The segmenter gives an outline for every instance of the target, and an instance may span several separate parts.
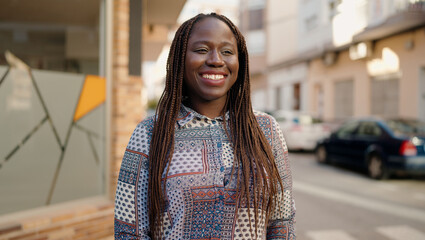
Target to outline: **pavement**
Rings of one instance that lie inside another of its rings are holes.
[[[353,170],[343,166],[336,166],[317,164],[312,153],[289,153],[294,181],[293,188],[297,211],[296,221],[297,240],[358,240],[362,239],[381,240],[425,240],[425,178],[399,178],[382,181],[371,180],[364,172],[357,169]]]

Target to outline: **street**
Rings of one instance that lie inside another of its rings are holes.
[[[371,240],[425,240],[425,177],[400,177],[382,181],[371,180],[363,171],[354,170],[341,166],[323,165],[316,163],[313,153],[306,153],[290,152],[289,155],[292,166],[293,182],[293,192],[297,208],[296,222],[297,240],[358,240],[362,239]]]

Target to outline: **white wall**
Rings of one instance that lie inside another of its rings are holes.
[[[264,111],[268,111],[267,106],[265,99],[267,98],[266,93],[268,92],[264,89],[256,89],[256,90],[252,92],[251,97],[252,105],[254,110]]]
[[[303,11],[299,11],[297,20],[298,22],[298,36],[299,42],[297,51],[301,52],[305,52],[315,50],[320,51],[327,45],[332,42],[332,27],[330,19],[331,13],[329,10],[328,0],[305,0],[301,1],[298,1],[299,5],[299,9]]]
[[[293,85],[296,83],[300,83],[301,87],[300,98],[301,104],[300,106],[301,110],[306,110],[308,106],[307,86],[307,82],[306,84],[308,66],[306,63],[303,63],[273,71],[268,74],[268,94],[267,94],[269,105],[268,103],[269,110],[276,110],[276,88],[281,88],[281,106],[282,110],[291,110],[293,105]]]
[[[251,56],[264,54],[266,45],[266,38],[265,31],[261,29],[260,30],[256,30],[250,31],[245,34],[246,43],[249,54]]]
[[[298,42],[297,29],[297,18],[298,6],[297,1],[268,0],[266,19],[267,27],[267,61],[269,65],[272,65],[295,57],[297,53],[296,51]]]
[[[352,37],[356,34],[360,33],[367,25],[367,21],[368,17],[367,15],[368,9],[368,5],[366,0],[343,0],[342,4],[338,5],[338,14],[333,18],[332,23],[333,45],[336,46],[341,46],[352,42]]]

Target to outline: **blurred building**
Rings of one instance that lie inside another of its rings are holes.
[[[266,45],[266,67],[253,72],[253,79],[259,71],[265,80],[260,84],[253,85],[253,105],[265,111],[284,110],[299,110],[309,112],[329,120],[351,117],[374,115],[385,117],[401,117],[425,119],[425,57],[425,2],[416,0],[308,0],[290,1],[264,0],[265,12],[263,19]],[[244,27],[245,34],[249,36],[249,27]]]
[[[113,211],[116,183],[118,172],[126,145],[135,126],[145,115],[146,101],[144,97],[141,62],[157,58],[167,40],[169,30],[174,26],[186,0],[144,0],[81,0],[65,1],[43,0],[38,1],[24,0],[3,0],[0,11],[0,239],[113,239]]]
[[[267,105],[268,100],[266,95],[268,91],[267,76],[266,72],[267,64],[266,57],[268,52],[266,50],[266,35],[267,37],[266,28],[266,1],[262,0],[240,0],[240,31],[244,34],[249,54],[249,58],[251,78],[251,88],[256,90],[252,92],[252,101],[255,108],[264,110]]]

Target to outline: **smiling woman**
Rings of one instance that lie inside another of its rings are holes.
[[[200,113],[210,117],[215,117],[219,115],[224,106],[227,97],[227,93],[236,81],[239,68],[238,53],[236,40],[230,28],[223,22],[215,18],[206,18],[197,23],[194,28],[189,40],[186,53],[184,83],[188,91],[186,93],[190,100],[190,106],[195,110]],[[203,106],[208,105],[215,106],[211,109]],[[210,112],[213,108],[216,111]]]
[[[117,186],[115,213],[115,239],[295,239],[294,224],[295,209],[292,194],[292,182],[286,144],[278,124],[274,118],[264,113],[254,112],[251,105],[248,60],[248,55],[244,38],[235,25],[223,15],[211,14],[201,14],[183,23],[177,31],[170,50],[167,66],[166,85],[154,116],[143,120],[136,128],[125,151]]]

